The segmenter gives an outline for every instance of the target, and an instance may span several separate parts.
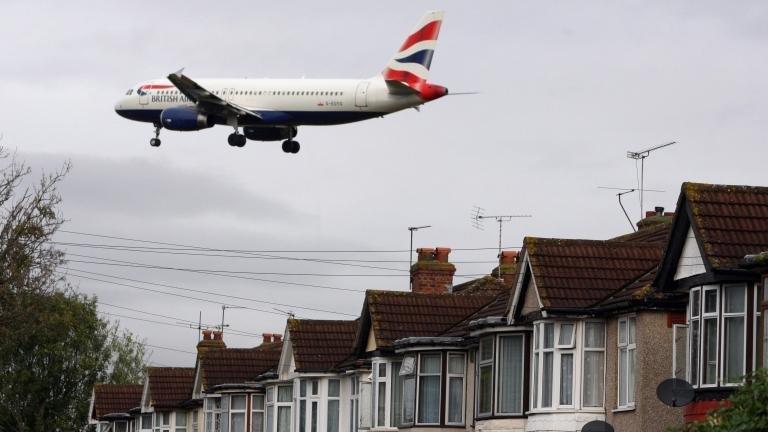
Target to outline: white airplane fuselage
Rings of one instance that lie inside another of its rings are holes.
[[[416,107],[428,101],[422,94],[392,94],[382,76],[368,79],[201,79],[196,81],[207,90],[224,100],[252,110],[257,110],[264,115],[263,121],[237,120],[237,126],[288,126],[311,125],[338,125],[378,117],[408,108]],[[160,124],[160,116],[163,110],[176,107],[194,107],[195,103],[185,96],[170,81],[162,79],[141,83],[131,88],[115,107],[116,112],[123,117],[133,120]],[[219,118],[215,123],[233,125],[224,118]]]

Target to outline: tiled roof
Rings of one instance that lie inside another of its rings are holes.
[[[655,291],[653,287],[653,283],[658,271],[658,266],[655,267],[620,289],[600,302],[599,306],[603,307],[634,300],[641,300],[649,296],[654,295]]]
[[[498,280],[498,278],[489,275],[476,279],[475,279],[453,286],[452,291],[455,295],[481,295],[496,296],[502,291],[510,289],[503,282]]]
[[[96,384],[94,388],[94,411],[92,414],[95,419],[100,418],[108,414],[123,413],[127,413],[130,409],[142,406],[141,405],[142,394],[144,385],[139,384]]]
[[[655,219],[655,223],[649,226],[641,227],[638,231],[610,239],[610,240],[630,242],[662,242],[666,240],[669,234],[672,224],[673,217],[670,215],[665,216],[656,216],[644,219],[644,221],[648,221],[650,219]]]
[[[149,390],[151,398],[151,402],[154,407],[160,409],[171,409],[179,407],[182,402],[189,400],[192,396],[194,382],[195,368],[167,367],[148,367],[147,371],[149,382]]]
[[[253,348],[235,348],[213,349],[206,352],[200,357],[200,365],[204,388],[209,389],[214,386],[224,384],[238,384],[253,380],[259,375],[276,368],[280,358],[283,342],[273,342]]]
[[[390,348],[395,340],[410,337],[438,336],[481,308],[485,305],[494,300],[494,296],[482,295],[424,294],[419,293],[387,291],[370,291],[366,292],[366,304],[371,317],[371,323],[378,348]]]
[[[717,185],[694,183],[683,183],[682,191],[688,204],[692,217],[692,221],[698,232],[707,259],[713,269],[738,269],[740,261],[747,255],[757,253],[768,249],[768,187]]]
[[[479,319],[493,317],[505,317],[508,306],[511,290],[507,288],[501,291],[495,296],[493,300],[466,318],[443,333],[442,336],[469,336],[469,323]]]
[[[296,364],[296,372],[314,372],[331,371],[339,363],[346,359],[352,352],[359,320],[322,320],[288,319],[288,326],[293,353]]]
[[[540,299],[545,308],[582,308],[592,305],[608,296],[656,266],[660,259],[662,251],[662,243],[656,243],[532,238],[528,237],[524,240],[524,248],[529,260]]]

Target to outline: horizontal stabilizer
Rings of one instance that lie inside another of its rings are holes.
[[[405,83],[401,81],[397,80],[385,80],[387,86],[390,94],[397,95],[409,95],[418,94],[419,92]]]

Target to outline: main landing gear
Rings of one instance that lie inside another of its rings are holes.
[[[298,141],[292,140],[287,140],[282,143],[282,150],[286,153],[290,153],[295,154],[299,152],[300,148],[300,144]]]
[[[161,141],[159,138],[160,131],[162,127],[163,126],[155,124],[155,137],[150,140],[150,145],[153,147],[158,147],[161,145]]]
[[[236,132],[229,135],[228,138],[228,143],[230,146],[237,147],[243,147],[246,143],[246,138],[245,136],[241,134],[236,130]]]

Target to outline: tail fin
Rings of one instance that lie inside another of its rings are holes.
[[[426,84],[431,63],[444,14],[444,11],[430,11],[423,16],[415,30],[405,41],[398,52],[388,64],[383,73],[385,80],[401,82],[412,89],[419,91]]]

